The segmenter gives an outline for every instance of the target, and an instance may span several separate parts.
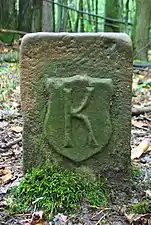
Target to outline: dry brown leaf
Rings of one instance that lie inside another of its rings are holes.
[[[22,132],[23,128],[24,127],[16,126],[12,126],[11,129],[13,131],[17,133],[18,133]]]
[[[142,128],[141,127],[147,126],[147,124],[143,122],[139,121],[132,120],[132,126],[138,127]]]
[[[149,213],[147,214],[143,214],[135,215],[135,216],[131,222],[130,224],[134,224],[132,225],[138,224],[136,225],[141,224],[146,224],[151,225],[151,214]]]
[[[14,67],[13,65],[12,70],[14,73],[17,69],[17,67],[15,66]]]
[[[141,155],[148,150],[150,142],[149,143],[149,139],[146,139],[142,141],[138,146],[133,149],[132,148],[131,154],[131,158],[132,160],[138,158],[140,158]]]
[[[146,224],[151,225],[151,214],[149,213],[147,214],[128,214],[130,215],[126,214],[125,215],[126,217],[129,222],[130,225],[134,225],[137,224],[135,225],[143,224],[144,220],[149,223],[145,223]]]
[[[42,211],[38,211],[40,212],[34,212],[32,216],[32,218],[30,224],[31,225],[46,225],[46,224],[43,219],[44,215],[44,212]]]
[[[37,223],[33,223],[29,225],[45,225],[47,224],[43,221],[41,220]]]
[[[0,170],[0,175],[2,176],[8,174],[8,170],[5,168],[4,168]]]
[[[12,177],[13,177],[11,173],[9,171],[8,173],[0,178],[2,184],[9,183],[7,182],[11,181]]]
[[[128,214],[124,213],[125,216],[130,223],[131,224],[135,216],[135,214]]]
[[[147,150],[147,152],[151,151],[151,144]]]

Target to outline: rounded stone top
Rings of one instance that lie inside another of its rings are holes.
[[[39,32],[35,33],[31,33],[27,34],[23,37],[21,45],[27,44],[29,40],[30,41],[40,39],[46,40],[47,39],[53,39],[72,38],[80,39],[83,38],[92,39],[97,38],[109,40],[109,39],[114,40],[117,42],[122,43],[122,44],[130,47],[131,49],[132,45],[132,42],[129,36],[130,35],[128,35],[124,33],[120,33],[106,32],[90,33],[86,32],[82,33],[77,33],[61,32],[57,33],[51,32]]]

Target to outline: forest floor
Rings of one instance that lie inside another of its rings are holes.
[[[19,71],[18,64],[12,63],[1,62],[0,67],[0,83],[1,87],[0,92],[0,183],[1,181],[0,190],[0,225],[17,225],[21,224],[26,225],[36,225],[53,224],[51,221],[46,223],[42,220],[38,222],[31,222],[32,212],[28,212],[26,215],[20,214],[11,216],[7,212],[7,202],[5,197],[11,188],[19,184],[20,181],[23,176],[22,165],[22,135],[23,123],[21,113],[19,78]],[[142,172],[140,174],[135,180],[135,187],[133,191],[133,195],[131,199],[131,203],[136,203],[147,198],[151,198],[151,112],[148,112],[132,117],[131,145],[132,147],[132,166]],[[70,218],[66,222],[62,222],[67,219],[65,215],[56,215],[60,218],[54,224],[61,224],[94,225],[109,224],[113,225],[132,224],[151,224],[151,209],[149,213],[140,213],[136,215],[128,215],[124,209],[125,205],[114,208],[97,208],[93,209],[83,205],[79,214]],[[151,69],[147,68],[142,69],[135,69],[133,76],[133,92],[134,96],[132,101],[133,107],[138,108],[151,106]],[[3,51],[7,53],[8,50],[4,48]]]

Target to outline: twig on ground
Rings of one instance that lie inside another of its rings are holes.
[[[9,148],[16,144],[22,140],[22,137],[19,137],[19,138],[11,142],[4,146],[0,146],[0,148],[5,149]]]
[[[97,213],[90,218],[92,219],[96,217],[96,216],[107,210],[111,210],[111,208],[106,208],[102,209]]]
[[[99,225],[101,221],[101,220],[105,218],[107,214],[104,214],[97,222],[95,225]]]
[[[136,116],[142,114],[151,112],[151,106],[145,106],[147,107],[135,108],[133,106],[132,111],[132,116]]]

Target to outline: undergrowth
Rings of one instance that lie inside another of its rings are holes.
[[[151,206],[150,201],[144,200],[142,201],[132,205],[131,208],[131,213],[137,214],[141,214],[150,213]]]
[[[57,166],[53,166],[43,169],[33,169],[31,172],[27,172],[24,177],[19,186],[12,189],[11,193],[7,199],[8,204],[10,212],[18,213],[25,212],[33,210],[39,210],[41,209],[52,214],[52,215],[58,212],[66,212],[70,213],[78,209],[79,202],[86,201],[91,205],[96,206],[105,206],[107,203],[107,198],[109,191],[106,183],[102,181],[98,182],[93,180],[93,181],[75,172],[63,169]]]
[[[144,174],[144,173],[141,169],[137,168],[134,166],[132,168],[132,178],[135,180]]]

